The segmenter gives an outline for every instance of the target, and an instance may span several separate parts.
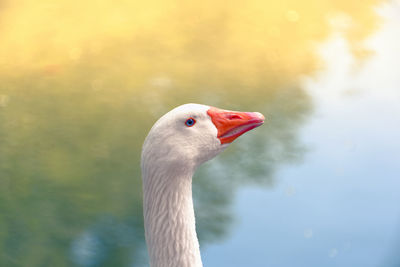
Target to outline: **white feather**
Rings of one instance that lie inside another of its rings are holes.
[[[160,118],[151,129],[144,143],[142,151],[142,168],[144,203],[143,202],[144,213],[145,235],[149,253],[151,267],[202,267],[198,240],[195,229],[195,220],[192,197],[192,176],[197,166],[219,154],[228,145],[222,145],[217,137],[217,130],[207,113],[208,106],[196,104],[188,104],[177,107]],[[184,123],[190,116],[196,120],[195,126],[187,127]]]

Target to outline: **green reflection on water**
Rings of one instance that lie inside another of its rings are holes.
[[[5,52],[6,45],[2,47],[0,104],[0,266],[69,266],[73,264],[91,266],[126,266],[143,262],[144,246],[139,158],[142,143],[147,132],[158,117],[175,106],[189,102],[203,103],[229,109],[259,111],[267,116],[268,121],[266,125],[243,137],[219,158],[201,168],[196,175],[194,190],[199,237],[202,244],[218,240],[228,233],[234,214],[230,211],[235,189],[249,183],[273,185],[273,173],[278,164],[300,160],[304,150],[296,137],[296,132],[311,111],[311,102],[308,95],[297,85],[298,75],[311,73],[316,67],[310,42],[319,40],[330,32],[323,15],[339,11],[348,13],[356,24],[368,21],[368,25],[373,25],[371,7],[377,1],[368,1],[361,8],[348,6],[346,1],[328,2],[308,12],[292,3],[268,6],[255,1],[247,6],[216,7],[211,3],[206,4],[215,10],[199,12],[195,6],[184,6],[174,8],[154,25],[133,30],[122,28],[124,34],[135,33],[128,37],[101,36],[102,49],[87,46],[87,40],[73,40],[80,50],[69,52],[70,61],[65,61],[58,50],[53,50],[39,40],[27,44],[26,58],[15,57],[19,50]],[[350,37],[358,41],[370,31],[354,27],[355,34]],[[316,5],[313,1],[304,1],[304,7]],[[199,21],[192,20],[191,14],[199,14]],[[46,28],[46,23],[35,26]]]

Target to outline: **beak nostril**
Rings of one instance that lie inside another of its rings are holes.
[[[231,120],[242,119],[239,115],[235,114],[228,114],[226,115],[227,119]]]

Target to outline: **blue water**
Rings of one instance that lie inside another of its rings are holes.
[[[374,52],[362,65],[355,64],[356,60],[349,52],[349,46],[338,32],[319,47],[326,64],[316,75],[302,79],[302,85],[311,96],[314,104],[314,112],[300,132],[300,140],[308,147],[301,163],[281,166],[275,176],[275,186],[271,188],[253,186],[240,189],[235,200],[236,221],[230,236],[223,243],[206,246],[203,250],[203,259],[205,266],[272,266],[277,267],[298,266],[329,266],[354,267],[400,266],[400,75],[400,71],[394,63],[400,61],[400,36],[398,31],[400,24],[400,9],[387,8],[380,11],[385,19],[384,26],[366,41],[366,46]]]

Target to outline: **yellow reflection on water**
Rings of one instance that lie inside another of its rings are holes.
[[[376,19],[373,8],[380,0],[352,1],[316,1],[312,0],[296,1],[243,1],[217,2],[213,1],[187,2],[174,0],[164,1],[99,1],[91,0],[78,3],[66,0],[51,1],[14,0],[2,2],[0,26],[0,65],[4,72],[23,72],[31,70],[58,71],[65,65],[74,64],[90,56],[94,56],[94,62],[100,61],[115,49],[129,62],[143,68],[156,68],[158,64],[170,69],[178,68],[180,72],[190,73],[211,69],[226,75],[239,75],[246,80],[250,80],[261,73],[268,75],[277,75],[281,73],[296,74],[310,71],[313,65],[312,56],[313,42],[325,37],[330,32],[329,18],[339,14],[345,14],[350,18],[351,22],[347,30],[349,38],[355,42],[359,41],[374,29]],[[126,69],[130,72],[129,66],[118,66],[122,72]],[[123,43],[127,46],[115,48]]]

